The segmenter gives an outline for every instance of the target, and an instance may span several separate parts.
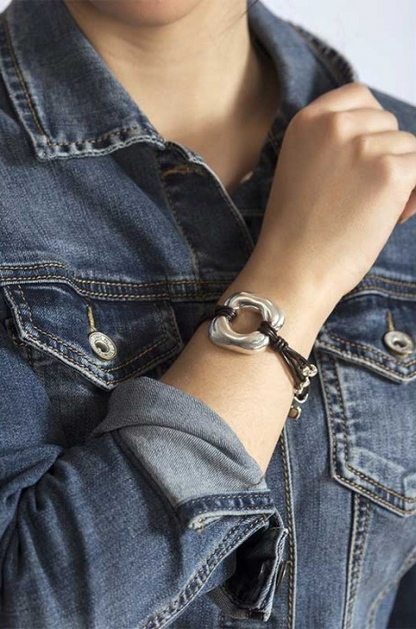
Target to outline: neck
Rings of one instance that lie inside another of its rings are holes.
[[[202,0],[181,16],[166,15],[166,3],[156,4],[165,15],[146,14],[146,4],[142,5],[140,19],[116,8],[106,10],[90,0],[64,0],[75,21],[117,79],[145,113],[162,136],[173,141],[220,129],[232,120],[234,125],[255,125],[264,114],[264,105],[260,107],[259,98],[271,104],[270,111],[276,110],[277,83],[269,64],[255,50],[251,42],[247,17],[244,13],[247,7],[246,0],[227,1],[217,0]],[[117,4],[107,0],[100,5],[117,6]],[[170,11],[175,11],[181,3],[170,5]],[[151,10],[156,11],[154,2]]]

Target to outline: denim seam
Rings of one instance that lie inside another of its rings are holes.
[[[384,504],[399,515],[406,515],[416,513],[416,509],[411,511],[407,511],[396,506],[380,497],[369,490],[338,474],[337,471],[337,452],[336,433],[334,423],[334,419],[332,411],[332,406],[330,398],[330,394],[324,368],[318,371],[321,374],[327,401],[327,415],[329,419],[330,429],[330,434],[332,434],[332,453],[333,475],[341,483],[355,488],[374,499],[380,503]],[[322,352],[318,352],[322,365],[325,361]]]
[[[33,283],[33,281],[39,279],[45,281],[51,279],[57,279],[70,286],[81,294],[91,295],[99,297],[106,297],[115,299],[144,300],[151,298],[156,298],[163,299],[173,297],[170,293],[162,292],[164,293],[145,294],[137,294],[133,293],[127,294],[123,294],[104,292],[96,292],[80,288],[63,276],[40,276],[31,278],[29,282],[23,282],[26,284]],[[209,293],[194,293],[190,296],[194,299],[200,299],[204,301],[212,299],[217,299],[221,295],[217,292],[213,293],[207,292]],[[15,277],[17,278],[11,278],[6,283],[0,284],[1,287],[6,288],[10,285],[12,280],[21,284],[22,282],[22,278]],[[226,285],[225,280],[222,284]],[[194,283],[197,284],[198,280]]]
[[[348,293],[348,296],[353,296],[357,293],[361,293],[366,294],[366,289],[374,289],[378,291],[382,294],[391,295],[397,295],[397,296],[414,298],[416,297],[416,293],[407,293],[395,291],[385,288],[375,284],[368,283],[363,285],[363,286],[353,290]]]
[[[336,360],[331,356],[331,359],[333,366],[335,378],[335,385],[337,390],[343,426],[344,426],[344,440],[346,456],[346,464],[349,469],[372,484],[379,487],[389,493],[408,502],[416,502],[416,499],[408,498],[380,483],[351,466],[349,462],[348,447],[348,440],[347,421],[342,393],[340,384],[339,373]]]
[[[383,364],[368,357],[360,357],[362,362],[356,364],[365,364],[370,368],[372,364],[378,366],[382,369],[398,376],[404,381],[411,380],[414,378],[414,374],[406,375],[402,374],[396,370],[388,367]],[[338,350],[344,358],[353,358],[357,356],[351,352],[350,353],[346,353],[337,346],[329,343],[319,339],[319,344],[323,347],[330,349]],[[406,365],[412,364],[416,361],[412,361]]]
[[[179,611],[193,600],[200,589],[201,589],[223,557],[225,557],[229,550],[235,548],[240,540],[247,536],[247,533],[258,525],[259,523],[266,522],[268,518],[262,516],[250,523],[236,538],[232,539],[229,544],[225,544],[230,537],[240,528],[248,518],[245,518],[232,528],[221,542],[212,552],[205,562],[191,578],[189,582],[176,598],[170,602],[168,606],[158,612],[147,621],[142,629],[158,629],[164,626],[169,619],[178,614]]]
[[[178,504],[178,506],[185,504],[187,505],[190,504],[209,501],[213,498],[218,499],[229,499],[240,498],[244,499],[246,497],[241,495],[241,492],[233,492],[235,493],[224,494],[220,495],[214,494],[207,497],[203,497],[185,500]],[[253,493],[251,491],[247,497],[248,499],[255,498],[270,497],[270,490],[266,490],[263,492]],[[247,508],[246,506],[242,508]]]
[[[2,16],[5,30],[7,44],[12,62],[20,84],[24,94],[26,102],[34,120],[36,126],[40,134],[45,137],[48,145],[55,146],[66,146],[87,143],[95,143],[113,136],[140,128],[139,124],[128,127],[125,127],[120,129],[98,137],[97,138],[64,142],[53,142],[45,131],[41,123],[27,85],[20,67],[13,45],[7,18],[5,11]],[[149,135],[142,138],[143,140],[147,139],[154,140],[155,138]]]
[[[69,280],[65,275],[39,275],[37,276],[29,277],[25,283],[32,283],[38,280],[58,280],[70,286],[81,294],[91,295],[93,296],[136,300],[152,298],[169,298],[173,295],[167,292],[150,294],[120,293],[114,293],[102,291],[95,291],[77,286],[74,282],[88,283],[90,280],[81,280],[75,276],[74,281]],[[169,280],[168,284],[173,286],[187,284],[193,285],[202,284],[213,284],[226,285],[226,280],[219,280],[215,279],[209,280],[197,279],[199,280]],[[167,281],[137,284],[133,283],[103,282],[92,280],[94,283],[118,286],[131,285],[131,286],[144,287],[150,285],[164,285]],[[375,288],[381,293],[392,294],[401,297],[416,297],[416,293],[402,293],[380,289],[380,286],[370,286],[367,288]],[[203,300],[210,299],[218,299],[219,293],[195,293],[191,297]],[[0,285],[5,286],[13,282],[17,282],[22,283],[22,276],[13,276],[4,280]],[[364,288],[360,289],[362,295],[368,294]],[[344,297],[341,301],[347,301]],[[7,270],[7,266],[2,268]]]
[[[69,362],[78,367],[84,375],[88,376],[88,373],[96,380],[104,385],[108,386],[108,384],[114,385],[130,378],[140,371],[148,369],[156,365],[166,357],[168,357],[174,353],[174,350],[172,349],[157,357],[153,360],[145,365],[136,369],[121,377],[112,379],[110,383],[102,378],[93,371],[90,367],[81,365],[81,364],[58,350],[54,350],[50,348],[51,353],[58,358],[62,358],[63,362]],[[44,346],[32,335],[30,333],[26,333],[27,335],[39,349],[44,350]]]
[[[50,262],[52,263],[41,263],[33,265],[27,265],[23,264],[17,265],[0,265],[0,268],[5,270],[12,269],[26,269],[30,270],[39,268],[48,267],[52,268],[56,267],[65,268],[67,266],[61,263],[54,263]]]
[[[38,130],[43,136],[47,137],[38,117],[35,107],[32,100],[21,70],[15,53],[11,38],[6,12],[3,12],[2,17],[6,38],[7,47],[8,47],[11,60],[26,100],[28,106]]]
[[[295,28],[297,32],[305,38],[308,47],[317,61],[322,70],[325,72],[327,78],[331,81],[333,86],[338,87],[345,82],[346,77],[338,64],[333,62],[333,59],[325,51],[321,43],[317,43],[319,38],[308,33],[297,24]]]
[[[293,620],[293,616],[294,594],[293,595],[294,585],[295,557],[294,552],[294,541],[290,494],[289,486],[288,467],[288,463],[286,459],[287,454],[286,443],[286,426],[284,426],[279,439],[284,476],[284,485],[285,493],[286,513],[289,533],[288,537],[289,555],[288,565],[289,569],[288,605],[287,628],[291,629]]]
[[[394,579],[390,580],[379,593],[373,601],[369,610],[368,623],[368,629],[373,629],[375,617],[384,596],[392,586],[394,586],[402,577],[407,571],[416,561],[416,550],[413,548],[409,556],[401,566]]]
[[[81,145],[85,143],[92,144],[108,138],[113,136],[120,135],[129,131],[137,129],[141,129],[139,125],[134,125],[130,127],[122,127],[116,131],[110,132],[101,136],[94,138],[78,140],[63,142],[54,142],[48,139],[48,144],[56,146]],[[150,139],[154,136],[147,136],[148,139]]]
[[[208,520],[211,524],[223,517],[223,514],[221,514],[217,516],[208,515],[210,516],[200,517],[199,516],[196,522],[197,522],[196,530],[202,530],[207,527],[203,524]]]
[[[167,280],[163,280],[152,282],[117,282],[95,279],[85,279],[74,276],[74,280],[79,283],[84,283],[88,284],[92,282],[97,284],[125,287],[125,286],[142,287],[164,285]],[[185,279],[181,280],[175,280],[169,280],[169,284],[195,284],[195,280],[189,280]],[[201,279],[197,283],[224,283],[224,280],[218,279],[207,280]],[[65,275],[55,276],[35,276],[29,279],[37,279],[53,277],[53,278],[60,277],[67,279]],[[0,269],[3,268],[7,270],[9,268],[20,268],[18,267],[8,267],[0,265]],[[7,279],[14,280],[23,279],[16,276]],[[67,267],[64,265],[52,265],[53,267],[58,266],[62,266],[63,269]],[[25,270],[37,267],[22,267]],[[49,267],[50,265],[45,265],[40,265],[41,266]]]
[[[163,285],[165,280],[153,282],[114,282],[103,280],[94,280],[79,278],[75,276],[74,281],[81,283],[88,283],[93,282],[98,284],[120,286],[135,286],[139,287],[150,286]],[[376,274],[370,274],[366,277],[370,280],[379,280],[383,282],[399,286],[405,286],[415,289],[415,293],[401,293],[392,291],[392,295],[407,296],[412,296],[416,298],[416,282],[410,282],[388,278],[384,276]],[[41,268],[60,268],[67,269],[67,265],[60,263],[41,263],[33,265],[27,265],[23,264],[19,265],[0,264],[0,270],[29,270]],[[365,292],[366,287],[373,288],[379,288],[379,285],[367,284],[364,283],[368,280],[364,280],[361,286],[358,286],[344,296],[344,298],[350,295],[355,297],[355,292]],[[169,280],[169,284],[195,283],[195,280]],[[221,283],[224,281],[215,279],[209,280],[199,279],[199,283]],[[18,280],[22,278],[13,276],[6,281]],[[30,279],[40,279],[46,276],[36,276]],[[66,279],[66,276],[52,276],[55,277],[62,277]],[[389,289],[380,289],[388,291]]]
[[[409,282],[402,280],[394,279],[390,278],[380,275],[375,274],[371,274],[367,277],[374,278],[379,278],[383,281],[387,283],[393,284],[402,285],[414,288],[416,289],[416,282]]]
[[[73,364],[78,367],[83,374],[87,376],[89,372],[93,378],[103,385],[108,386],[108,382],[95,373],[93,369],[87,365],[82,365],[81,363],[66,355],[61,351],[48,345],[50,353],[59,359],[61,358],[65,363],[68,362]],[[151,361],[140,367],[119,378],[115,378],[111,380],[111,384],[116,384],[130,378],[138,372],[148,369],[160,363],[164,358],[173,354],[177,347],[175,347],[156,357]],[[44,351],[44,345],[34,336],[25,330],[25,335],[30,339],[31,339],[36,347]],[[20,309],[15,305],[15,312],[21,324],[22,324]]]
[[[354,607],[363,564],[365,542],[367,538],[370,509],[370,500],[358,493],[354,495],[354,518],[353,541],[350,556],[351,563],[348,573],[349,583],[348,588],[351,594],[347,595],[346,606],[345,629],[351,629],[354,611]],[[360,505],[363,504],[365,511],[362,519]],[[364,520],[364,530],[360,533]]]
[[[70,286],[80,293],[97,296],[103,296],[123,298],[135,298],[141,299],[161,297],[161,298],[170,297],[170,293],[138,294],[133,293],[127,294],[112,293],[101,291],[103,292],[98,292],[83,288],[77,287],[75,283],[62,275],[44,275],[31,277],[29,281],[24,283],[31,283],[36,280],[61,280],[61,282]],[[3,284],[4,287],[14,281],[21,283],[22,279],[21,277],[13,277],[7,279],[7,284]],[[165,282],[161,282],[162,286]]]
[[[310,45],[311,50],[315,52],[315,57],[319,58],[318,55],[323,59],[336,68],[342,77],[347,82],[356,81],[358,77],[356,70],[350,61],[338,50],[323,38],[305,28],[301,25],[290,20],[286,20]],[[336,77],[335,79],[339,86],[339,82]]]
[[[334,339],[342,342],[352,347],[357,347],[358,349],[362,348],[382,357],[380,358],[384,358],[387,356],[382,352],[374,347],[364,343],[355,342],[338,336],[330,332],[325,328],[327,334]],[[393,356],[391,358],[391,362],[395,362],[398,366],[404,363]],[[416,363],[416,359],[414,359],[405,363],[404,366],[409,366]]]
[[[110,373],[118,370],[136,360],[141,356],[152,350],[165,341],[168,337],[166,325],[163,320],[160,314],[160,306],[156,301],[154,304],[158,312],[159,321],[163,327],[163,335],[161,339],[146,349],[141,351],[133,357],[114,367],[106,368],[97,364],[98,368],[102,371]],[[39,327],[34,323],[32,310],[28,302],[20,285],[18,286],[21,296],[28,310],[30,323],[39,333],[48,337],[60,344],[64,345],[69,351],[75,353],[85,360],[88,360],[87,355],[66,342],[61,338],[54,335]],[[172,315],[170,311],[169,315],[172,320]]]
[[[82,152],[76,154],[72,154],[67,151],[65,154],[60,154],[56,152],[51,156],[51,159],[60,159],[64,160],[69,159],[80,159],[90,157],[104,156],[112,153],[122,148],[126,148],[132,145],[142,142],[147,142],[160,147],[160,141],[159,141],[151,136],[142,135],[142,136],[133,137],[128,140],[122,140],[119,142],[106,147],[89,150],[83,150],[81,147]],[[42,144],[36,143],[37,154],[40,159],[49,159]],[[60,144],[65,146],[81,144],[81,140],[76,142],[60,143],[49,142],[49,144],[56,146]]]

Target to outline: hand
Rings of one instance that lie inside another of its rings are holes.
[[[400,218],[407,219],[416,212],[416,137],[411,133],[398,130],[398,122],[394,114],[384,109],[364,84],[350,83],[322,95],[296,114],[286,130],[260,234],[249,265],[272,275],[277,282],[285,275],[298,286],[308,284],[316,287],[333,306],[363,278],[373,264]]]

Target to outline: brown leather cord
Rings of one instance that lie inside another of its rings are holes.
[[[296,389],[305,381],[307,377],[304,372],[306,368],[311,369],[312,365],[300,354],[295,349],[291,348],[286,340],[278,334],[268,321],[263,320],[260,324],[258,330],[263,333],[268,335],[270,340],[269,343],[272,349],[280,353],[286,362],[290,369],[294,380],[294,384]]]
[[[308,381],[308,376],[304,372],[313,369],[313,365],[294,349],[290,347],[287,341],[278,334],[268,321],[262,320],[257,330],[269,336],[271,349],[277,352],[282,356],[292,375],[295,389],[297,389],[303,383]],[[218,304],[213,307],[209,313],[203,315],[196,324],[195,329],[206,320],[210,320],[218,316],[226,316],[230,322],[237,316],[237,309],[222,304]]]
[[[237,310],[229,306],[224,305],[220,304],[213,307],[209,313],[202,316],[198,321],[194,329],[195,331],[204,321],[209,320],[217,316],[226,316],[229,321],[232,321],[237,315]]]

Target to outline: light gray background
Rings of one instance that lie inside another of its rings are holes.
[[[329,44],[340,50],[351,62],[358,72],[358,80],[416,105],[416,0],[262,0],[270,9],[278,15],[298,23],[327,40]],[[6,6],[10,0],[0,0],[0,11]],[[38,0],[26,0],[33,3]]]

